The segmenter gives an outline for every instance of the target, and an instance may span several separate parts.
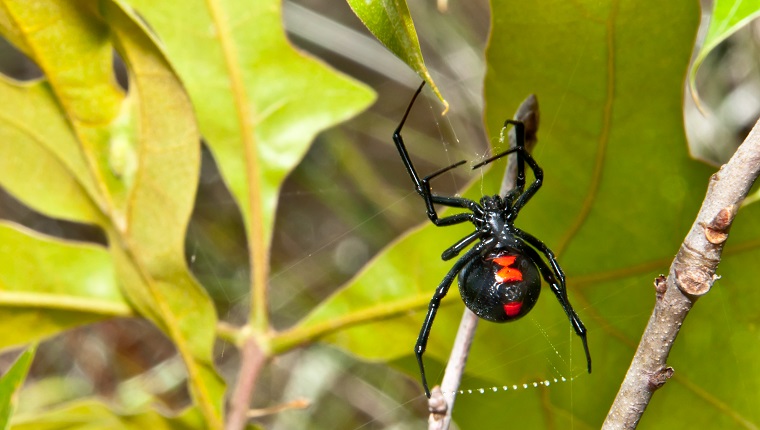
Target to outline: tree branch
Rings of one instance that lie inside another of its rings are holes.
[[[237,378],[237,383],[230,398],[230,407],[227,421],[226,430],[240,430],[244,428],[248,420],[251,397],[253,393],[259,373],[266,361],[267,357],[258,344],[256,339],[252,336],[248,334],[240,350],[240,359],[241,361],[240,372]]]
[[[428,402],[430,412],[429,421],[429,430],[447,430],[450,426],[454,404],[464,370],[470,348],[479,319],[473,312],[465,308],[445,372],[441,386],[434,387],[431,392],[431,397]],[[525,143],[527,151],[532,151],[537,142],[536,133],[538,129],[539,121],[538,103],[535,95],[530,95],[523,102],[515,113],[514,119],[524,122],[525,126]],[[516,155],[512,154],[508,156],[507,165],[500,189],[500,195],[504,196],[514,187],[517,174]],[[510,128],[508,138],[510,147],[516,147],[516,138],[514,128]],[[504,143],[503,128],[500,143]]]
[[[667,357],[685,318],[697,299],[708,292],[717,278],[715,274],[730,227],[739,207],[760,172],[760,120],[726,165],[711,177],[705,199],[693,225],[671,265],[667,279],[661,275],[655,280],[656,300],[654,309],[633,360],[616,398],[604,423],[603,429],[632,429],[636,427],[655,390],[661,387],[673,374],[673,369],[666,365]]]

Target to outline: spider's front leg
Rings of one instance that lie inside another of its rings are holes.
[[[414,184],[417,192],[424,199],[429,219],[437,226],[447,226],[467,222],[474,222],[475,218],[482,216],[483,211],[477,203],[466,198],[441,196],[431,193],[430,181],[434,178],[465,163],[465,161],[461,161],[439,170],[421,179],[415,168],[407,150],[401,133],[406,120],[416,99],[424,86],[424,80],[413,96],[402,119],[393,134],[393,139],[404,165]],[[474,213],[462,213],[440,218],[435,209],[435,204],[468,209]]]
[[[522,208],[536,193],[541,186],[543,181],[543,169],[540,168],[535,160],[525,147],[525,126],[523,122],[514,120],[506,120],[504,126],[511,124],[515,127],[516,139],[516,146],[480,162],[473,166],[474,169],[481,167],[501,158],[513,153],[517,153],[517,169],[516,184],[513,192],[519,193],[519,196],[511,208],[507,217],[510,222],[514,222],[519,212]],[[526,181],[524,167],[526,162],[533,172],[535,179],[523,193]]]
[[[525,124],[521,121],[507,119],[504,124],[505,129],[509,124],[513,125],[515,132],[515,144],[517,159],[517,172],[515,178],[515,185],[514,189],[520,194],[522,194],[524,190],[526,180],[525,173],[525,162],[523,157],[523,153],[527,153],[527,150],[524,150],[525,146]],[[517,149],[519,148],[523,148],[523,150]]]
[[[428,218],[437,226],[446,226],[456,224],[467,221],[477,225],[481,222],[485,213],[483,209],[477,202],[463,197],[451,196],[441,196],[432,193],[430,183],[432,179],[444,173],[465,163],[465,161],[460,161],[423,178],[417,191],[425,200]],[[434,204],[439,204],[445,206],[471,210],[471,213],[462,213],[440,218],[435,209]]]
[[[420,370],[422,383],[426,396],[430,399],[430,392],[426,379],[423,361],[423,357],[434,320],[442,299],[446,296],[450,287],[456,276],[464,267],[468,263],[475,258],[477,258],[483,250],[493,246],[493,242],[484,242],[479,243],[468,251],[456,262],[443,279],[437,288],[429,304],[426,316],[415,345],[414,352],[417,359]]]

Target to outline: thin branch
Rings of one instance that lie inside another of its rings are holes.
[[[661,387],[673,375],[673,369],[666,365],[667,357],[685,318],[697,299],[708,292],[718,276],[715,274],[730,227],[739,207],[760,172],[760,121],[758,121],[731,159],[715,174],[711,177],[705,199],[694,223],[672,264],[667,278],[660,276],[655,281],[656,303],[648,324],[623,383],[604,423],[603,429],[632,429],[636,427],[655,390]]]
[[[247,414],[248,418],[257,418],[276,414],[290,410],[298,410],[308,408],[310,405],[310,400],[303,398],[299,398],[289,402],[266,408],[249,410]]]
[[[429,430],[447,430],[451,423],[453,408],[471,345],[479,319],[473,312],[465,308],[445,372],[441,386],[434,387],[431,392],[431,397],[428,402],[430,412],[429,421]],[[529,95],[515,113],[514,119],[523,121],[525,125],[525,143],[527,151],[532,151],[537,141],[536,133],[539,125],[539,116],[538,103],[535,95]],[[500,189],[500,195],[504,196],[515,187],[517,172],[517,164],[516,153],[508,156],[507,165]],[[508,135],[510,147],[516,147],[516,138],[514,128],[510,128]],[[500,143],[504,143],[504,137],[502,133]]]
[[[238,327],[224,321],[218,321],[216,327],[216,334],[218,338],[234,345],[237,347],[240,347],[244,341],[243,337],[247,335],[245,331],[246,327]]]
[[[230,406],[226,430],[242,430],[245,426],[249,417],[250,400],[254,390],[259,373],[268,358],[259,346],[255,337],[249,335],[242,346],[241,351],[241,368],[237,379],[237,383],[230,399]]]
[[[435,386],[432,390],[428,405],[430,413],[428,421],[430,430],[447,430],[451,424],[452,414],[457,392],[466,363],[470,348],[478,323],[479,318],[469,309],[465,308],[451,353],[445,371],[441,386]]]

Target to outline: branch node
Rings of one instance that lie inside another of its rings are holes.
[[[684,242],[673,263],[673,272],[675,275],[675,283],[682,292],[688,296],[697,297],[704,295],[710,290],[715,280],[715,271],[719,262],[719,258],[712,258],[706,255],[706,251],[694,249]]]
[[[703,224],[704,231],[705,237],[707,241],[714,245],[719,245],[726,241],[728,234],[726,233],[711,229],[709,226]]]
[[[662,273],[654,279],[654,285],[656,293],[656,300],[662,300],[667,289],[667,285],[666,278]]]
[[[709,273],[709,269],[702,266],[690,266],[685,270],[681,270],[675,269],[675,283],[683,293],[689,296],[698,297],[706,294],[711,288],[714,282],[715,278],[713,273]]]
[[[428,402],[428,406],[430,414],[430,420],[439,421],[445,417],[448,409],[448,404],[445,400],[444,395],[442,391],[440,386],[435,386],[431,391],[431,396]]]
[[[726,241],[731,224],[733,219],[736,214],[737,205],[733,204],[720,210],[710,223],[700,223],[704,230],[705,237],[711,244],[720,245]]]
[[[710,178],[709,182],[709,186],[713,186],[716,182],[720,181],[720,174],[723,170],[725,166],[726,165],[722,165],[717,172],[713,173]]]
[[[661,387],[672,377],[674,373],[674,369],[668,366],[660,369],[652,374],[651,374],[649,378],[648,383],[649,390],[653,392]]]

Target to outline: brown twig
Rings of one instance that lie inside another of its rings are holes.
[[[477,326],[479,318],[469,309],[465,308],[451,353],[444,374],[441,386],[434,387],[431,392],[431,397],[428,401],[429,413],[429,430],[445,430],[449,428],[457,392],[466,363],[470,348]]]
[[[248,410],[247,417],[250,418],[257,418],[280,413],[284,411],[306,409],[312,404],[308,399],[303,398],[300,398],[281,404],[265,408],[255,409]]]
[[[260,371],[267,359],[266,355],[260,348],[256,340],[253,336],[247,336],[241,348],[241,361],[240,372],[237,378],[237,383],[230,399],[230,408],[227,420],[226,430],[240,430],[244,428],[248,420],[251,396],[256,385],[256,381]]]
[[[633,360],[616,398],[603,425],[603,429],[632,429],[636,427],[655,390],[661,387],[673,375],[673,369],[666,365],[667,357],[684,320],[697,298],[707,293],[717,278],[715,274],[730,227],[739,207],[760,172],[760,120],[726,165],[711,177],[703,204],[692,227],[671,265],[667,279],[657,278],[655,284],[657,298],[654,309]]]
[[[466,307],[463,314],[452,351],[444,373],[442,384],[433,388],[428,403],[430,412],[429,421],[429,430],[447,430],[450,426],[454,404],[461,379],[478,322],[478,317]],[[539,121],[538,103],[535,95],[530,95],[520,106],[515,114],[514,119],[524,121],[526,137],[525,143],[527,151],[532,151],[537,142],[536,133],[538,129]],[[516,155],[512,153],[509,157],[500,189],[500,195],[504,196],[514,187],[517,173]],[[516,139],[514,128],[510,128],[508,135],[510,147],[516,146]],[[504,136],[502,135],[499,142],[504,143]]]

